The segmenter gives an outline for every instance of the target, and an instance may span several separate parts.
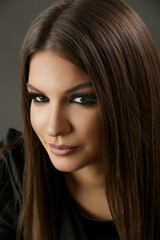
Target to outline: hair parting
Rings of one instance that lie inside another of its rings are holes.
[[[70,1],[65,0],[53,5],[38,16],[29,29],[24,42],[21,55],[21,72],[20,76],[22,107],[24,120],[25,152],[25,162],[23,206],[19,228],[19,237],[24,234],[24,240],[58,239],[57,226],[58,215],[61,208],[62,176],[51,163],[47,154],[31,126],[30,119],[30,104],[25,93],[28,79],[30,59],[36,51],[52,51],[75,64],[88,74],[95,89],[98,103],[101,111],[101,119],[103,128],[104,156],[106,167],[106,194],[112,216],[121,240],[139,240],[143,239],[156,240],[160,239],[160,193],[159,189],[160,181],[160,126],[159,122],[160,116],[160,63],[152,40],[143,22],[129,6],[120,0],[76,0]]]

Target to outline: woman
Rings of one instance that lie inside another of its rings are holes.
[[[23,183],[23,203],[18,228],[18,239],[41,240],[56,239],[60,240],[81,239],[105,239],[136,240],[149,239],[155,240],[160,238],[160,192],[159,188],[160,180],[160,133],[160,66],[157,54],[149,34],[143,22],[132,9],[120,0],[76,0],[72,1],[66,0],[52,6],[40,14],[32,24],[27,34],[23,45],[21,59],[21,92],[24,121],[24,138],[25,160]],[[11,156],[18,148],[10,150]]]

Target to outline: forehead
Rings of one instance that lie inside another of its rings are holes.
[[[90,80],[86,73],[82,71],[82,70],[72,63],[54,53],[55,52],[47,51],[39,51],[33,55],[30,61],[29,72],[29,77],[28,82],[38,85],[40,84],[44,86],[44,88],[46,84],[49,85],[54,84],[62,86],[60,87],[65,87],[65,85],[73,85],[81,83],[90,81]]]

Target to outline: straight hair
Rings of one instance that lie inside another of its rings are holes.
[[[120,0],[68,0],[58,2],[40,14],[31,25],[25,38],[21,54],[21,71],[20,76],[22,107],[24,122],[25,156],[25,165],[23,185],[23,204],[19,227],[19,240],[22,234],[25,240],[58,240],[58,221],[61,209],[61,196],[63,187],[62,174],[54,168],[45,150],[33,129],[30,120],[30,103],[26,95],[26,84],[28,80],[30,58],[38,51],[51,51],[73,63],[85,72],[90,78],[95,89],[101,114],[101,119],[103,130],[103,157],[105,161],[106,196],[113,220],[121,240],[160,240],[160,122],[160,65],[157,53],[147,28],[137,14],[126,4]]]

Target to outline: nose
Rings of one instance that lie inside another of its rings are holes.
[[[47,134],[54,137],[66,135],[70,133],[72,128],[70,120],[67,112],[63,107],[58,104],[54,103],[49,107],[47,116],[47,122],[46,126],[47,130]]]

